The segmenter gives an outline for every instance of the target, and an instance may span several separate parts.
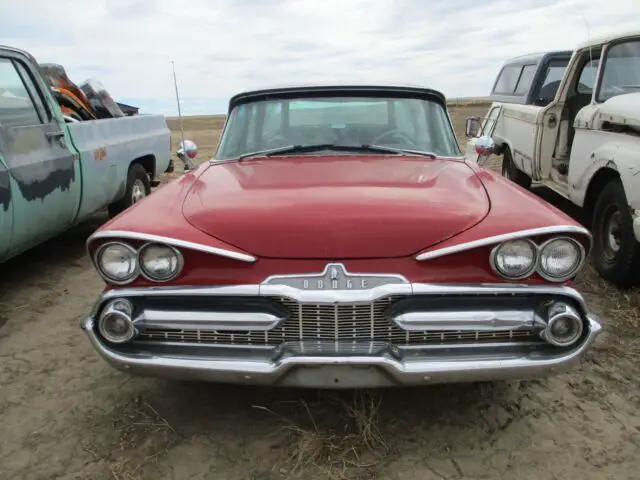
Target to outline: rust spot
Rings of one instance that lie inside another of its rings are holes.
[[[97,149],[96,149],[94,153],[94,157],[96,161],[99,161],[104,159],[107,155],[107,151],[106,147],[101,147]]]

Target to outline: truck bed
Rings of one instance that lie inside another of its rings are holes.
[[[128,168],[133,160],[142,159],[152,170],[151,177],[159,175],[167,169],[170,159],[170,131],[163,115],[137,115],[125,117],[78,122],[67,124],[76,149],[80,152],[82,161],[83,181],[85,192],[78,216],[82,218],[121,197],[124,191]]]

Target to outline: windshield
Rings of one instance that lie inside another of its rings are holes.
[[[231,112],[216,155],[216,159],[227,159],[258,152],[290,146],[336,145],[343,146],[373,145],[432,153],[442,156],[459,156],[460,152],[445,109],[434,101],[418,98],[382,97],[336,97],[317,96],[257,101],[238,105]],[[327,152],[310,150],[307,154],[338,153],[327,148]],[[357,149],[353,151],[339,150],[341,155],[358,153]]]
[[[640,40],[633,40],[620,43],[613,45],[608,50],[603,68],[601,84],[598,94],[598,101],[604,101],[618,95],[628,93],[640,92]]]

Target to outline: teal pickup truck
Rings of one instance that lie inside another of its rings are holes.
[[[171,155],[171,138],[165,117],[161,115],[140,115],[84,121],[77,121],[64,115],[39,69],[36,61],[28,52],[0,45],[0,263],[60,233],[99,210],[106,208],[114,216],[150,193],[152,181],[168,169]]]

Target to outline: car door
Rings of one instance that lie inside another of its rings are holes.
[[[8,169],[1,155],[0,156],[0,261],[3,259],[8,249],[12,232],[13,210],[12,210],[10,182]]]
[[[60,112],[53,104],[53,98],[45,91],[47,87],[27,55],[19,51],[10,49],[0,49],[0,155],[4,158],[9,176],[13,214],[13,226],[8,255],[18,253],[63,230],[74,222],[79,204],[81,192],[81,174],[78,156],[73,148]]]
[[[476,136],[472,138],[467,142],[466,153],[466,158],[481,165],[487,161],[489,155],[485,154],[481,155],[476,152],[475,147],[475,143],[478,138],[485,136],[491,137],[494,133],[498,118],[502,108],[502,105],[498,104],[492,106],[487,115],[483,120],[480,128]]]

